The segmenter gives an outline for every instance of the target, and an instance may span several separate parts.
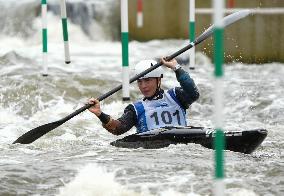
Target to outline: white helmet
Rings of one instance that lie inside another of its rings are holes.
[[[141,73],[152,66],[158,63],[154,60],[144,60],[142,61],[141,61],[137,64],[135,66],[135,75],[137,75]],[[149,78],[153,77],[155,78],[159,77],[157,78],[161,78],[163,77],[163,73],[161,67],[159,67],[155,69],[149,73],[140,78],[141,79]]]

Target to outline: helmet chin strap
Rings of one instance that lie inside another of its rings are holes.
[[[157,87],[156,92],[160,90],[161,82],[161,78],[156,78],[157,80]]]

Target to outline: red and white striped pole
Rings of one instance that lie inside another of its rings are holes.
[[[143,25],[143,0],[137,0],[137,27],[141,28]]]
[[[227,8],[234,8],[235,6],[235,1],[233,0],[228,0],[227,4]]]

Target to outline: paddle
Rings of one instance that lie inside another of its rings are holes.
[[[58,127],[75,116],[79,114],[92,106],[91,104],[86,104],[86,105],[78,109],[71,114],[60,120],[50,123],[42,125],[29,131],[21,136],[16,140],[13,143],[29,144],[36,140],[50,131]],[[214,31],[214,25],[212,25],[203,33],[192,42],[191,43],[180,50],[171,55],[166,58],[167,61],[169,61],[203,41],[212,35]],[[228,16],[223,19],[224,24],[224,28],[225,27],[249,15],[250,11],[248,10],[244,10],[232,14]],[[161,61],[153,66],[139,74],[135,76],[130,79],[130,83],[131,83],[162,65]],[[122,85],[120,85],[115,88],[97,98],[100,102],[101,101],[122,89]]]

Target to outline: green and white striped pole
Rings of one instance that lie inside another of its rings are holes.
[[[64,45],[65,59],[65,63],[68,64],[71,62],[70,59],[69,45],[68,34],[67,22],[66,5],[66,0],[61,0],[61,13],[62,23],[63,35]]]
[[[47,76],[48,75],[47,70],[48,70],[47,63],[47,54],[48,50],[47,45],[47,0],[41,0],[41,4],[42,20],[42,52],[43,54],[42,59],[43,71],[42,75],[45,76]]]
[[[215,73],[214,71],[215,79],[214,101],[215,103],[215,120],[214,118],[216,132],[215,137],[214,143],[215,147],[215,182],[213,191],[215,196],[220,196],[224,195],[225,188],[224,181],[224,156],[223,152],[224,146],[224,133],[222,128],[223,124],[223,119],[224,117],[222,113],[223,109],[223,57],[224,51],[223,42],[224,24],[223,20],[224,6],[224,0],[213,0],[214,12],[213,23],[215,24],[214,31],[214,53]]]
[[[191,42],[195,40],[195,0],[189,0],[189,41]],[[195,47],[193,47],[189,52],[189,69],[194,69],[195,67]]]
[[[121,33],[122,53],[122,89],[123,101],[126,101],[130,100],[129,85],[129,65],[128,46],[128,4],[128,0],[121,0]]]

